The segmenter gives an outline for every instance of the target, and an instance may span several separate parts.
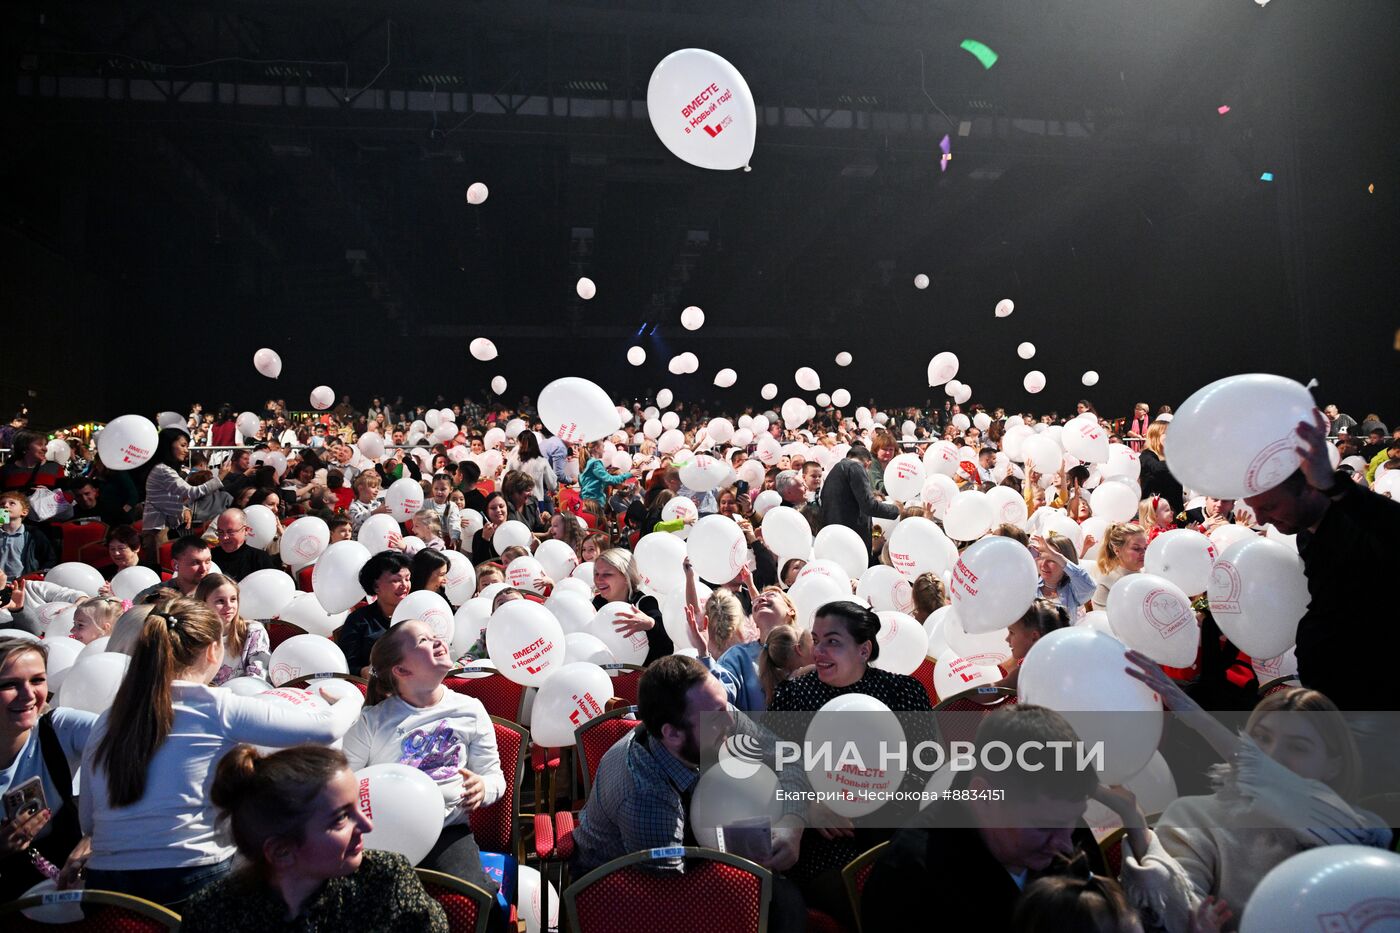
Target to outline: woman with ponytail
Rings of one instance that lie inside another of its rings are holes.
[[[127,893],[165,904],[179,904],[193,892],[228,872],[234,850],[216,831],[214,809],[209,797],[215,761],[240,741],[278,748],[306,742],[327,744],[344,735],[358,713],[357,704],[337,704],[335,697],[323,693],[329,708],[306,709],[209,686],[224,661],[223,624],[213,610],[199,601],[177,597],[152,606],[135,636],[130,665],[110,708],[99,716],[83,755],[82,822],[92,835],[92,854],[88,863],[88,887]]]
[[[229,828],[246,867],[195,894],[183,912],[181,929],[187,933],[223,932],[256,933],[289,930],[369,930],[396,933],[447,933],[449,928],[443,910],[426,892],[408,860],[396,853],[364,850],[363,835],[374,827],[358,806],[358,782],[341,751],[304,745],[263,756],[250,746],[238,745],[220,760],[209,794]]]
[[[494,892],[497,886],[485,876],[469,820],[472,811],[495,803],[505,791],[493,723],[480,700],[448,690],[442,682],[454,665],[446,643],[422,620],[408,620],[395,626],[376,642],[370,653],[371,673],[366,709],[344,738],[344,750],[354,770],[373,764],[396,763],[420,769],[438,784],[444,797],[443,829],[436,845],[418,865],[459,877]]]

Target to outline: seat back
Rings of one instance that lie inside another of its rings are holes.
[[[529,747],[528,733],[523,726],[503,718],[491,716],[495,729],[500,766],[506,782],[505,793],[489,807],[482,807],[470,813],[470,825],[481,850],[511,855],[522,861],[518,808],[523,786],[525,765]]]
[[[926,657],[914,671],[912,675],[924,688],[929,698],[930,706],[935,705],[939,702],[933,680],[933,672],[936,661],[932,658]]]
[[[591,783],[603,756],[612,746],[640,724],[636,706],[629,706],[612,711],[583,723],[575,731],[575,745],[582,768],[585,797],[591,789]]]
[[[486,890],[454,876],[417,867],[416,873],[428,894],[439,903],[447,917],[449,933],[485,933],[492,897]]]
[[[677,847],[634,852],[597,868],[571,884],[564,893],[565,910],[576,933],[648,933],[661,929],[673,933],[759,933],[766,930],[773,877],[767,869],[728,853],[696,847]],[[685,872],[659,872],[648,869],[648,863],[659,858],[671,859],[679,855],[685,858]]]
[[[11,933],[54,933],[61,930],[70,933],[161,933],[179,931],[180,915],[156,903],[117,892],[81,890],[51,892],[24,897],[0,906],[0,928]],[[76,905],[82,910],[83,918],[73,922],[55,924],[28,919],[22,912],[29,909],[59,905]]]
[[[982,716],[1016,702],[1016,691],[1002,687],[980,686],[946,699],[934,708],[939,734],[944,744],[955,741],[972,741]]]
[[[612,663],[600,665],[604,671],[608,672],[612,680],[612,695],[626,700],[630,704],[637,704],[638,688],[644,668],[636,664],[624,663]]]
[[[336,679],[350,682],[358,689],[362,697],[366,697],[368,684],[365,678],[356,675],[337,673],[325,673],[304,677],[300,677],[282,684],[284,688],[304,689],[314,680]]]
[[[306,630],[290,622],[279,620],[267,620],[262,623],[269,637],[270,650],[274,650],[283,642],[296,635],[307,634]]]
[[[884,842],[859,855],[844,867],[841,873],[853,914],[856,919],[858,932],[864,933],[860,923],[861,909],[861,899],[864,887],[870,876],[877,860],[888,846],[889,842]]]
[[[444,685],[453,692],[474,697],[481,701],[490,715],[514,722],[522,718],[522,707],[526,688],[492,669],[474,669],[468,668],[451,672],[444,681]]]
[[[56,526],[60,532],[62,544],[62,562],[81,561],[82,548],[95,542],[101,542],[107,535],[108,525],[95,521],[86,522],[68,522],[60,523]]]

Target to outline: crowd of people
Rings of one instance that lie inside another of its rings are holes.
[[[823,409],[797,423],[776,413],[629,402],[613,435],[569,443],[531,405],[373,402],[361,412],[345,397],[329,411],[204,409],[162,414],[154,451],[136,470],[112,469],[89,443],[36,430],[22,411],[0,435],[0,783],[0,903],[43,885],[120,891],[173,907],[190,929],[282,930],[289,922],[367,930],[447,930],[447,919],[400,853],[376,850],[356,771],[390,763],[422,771],[442,792],[440,833],[416,863],[497,893],[470,819],[509,794],[494,727],[482,701],[446,685],[461,666],[513,667],[487,630],[500,608],[521,599],[549,610],[586,660],[641,664],[632,729],[602,756],[573,832],[573,880],[632,852],[698,844],[689,805],[705,764],[733,730],[762,730],[762,713],[814,713],[855,694],[898,714],[926,714],[951,697],[937,670],[963,664],[972,632],[952,615],[955,567],[992,537],[1015,541],[1035,580],[976,667],[996,709],[980,717],[976,744],[1074,741],[1065,711],[1014,699],[1041,643],[1082,628],[1114,636],[1112,598],[1146,568],[1154,540],[1178,531],[1199,534],[1213,558],[1234,542],[1264,538],[1296,553],[1309,597],[1292,648],[1276,657],[1252,657],[1232,642],[1203,589],[1187,593],[1197,649],[1186,665],[1167,666],[1129,642],[1119,674],[1147,686],[1212,755],[1213,768],[1175,775],[1177,786],[1202,790],[1143,809],[1127,781],[1105,786],[1091,765],[1043,773],[971,769],[952,784],[971,795],[1006,790],[998,802],[954,802],[907,814],[898,828],[858,824],[808,803],[785,803],[757,860],[774,875],[769,928],[802,931],[816,910],[844,929],[904,929],[934,890],[959,889],[938,906],[940,921],[992,929],[1233,930],[1265,875],[1295,854],[1329,844],[1391,847],[1395,837],[1369,801],[1400,788],[1388,720],[1396,695],[1355,661],[1400,647],[1381,602],[1400,559],[1400,429],[1327,406],[1296,426],[1297,469],[1270,488],[1232,500],[1189,488],[1172,472],[1170,407],[1106,419],[1085,399],[1070,416],[934,403],[892,411]],[[356,693],[328,688],[269,700],[277,651],[265,612],[268,571],[315,598]],[[66,670],[110,654],[124,658],[112,693],[93,711],[66,703]],[[357,601],[336,606],[317,560],[351,540],[366,548],[348,578]],[[1083,815],[1094,800],[1124,828],[1121,865],[1107,866]],[[1075,424],[1092,426],[1113,454],[1081,461],[1062,440]],[[398,611],[425,590],[443,598],[456,627]],[[880,845],[858,905],[847,897],[841,870]],[[920,629],[912,655],[891,638],[891,612]],[[1249,711],[1242,733],[1223,727],[1205,711]],[[1129,514],[1097,490],[1109,482],[1132,490]],[[504,930],[516,892],[502,891],[489,922]],[[725,565],[700,544],[717,534],[733,544]],[[1240,823],[1264,804],[1273,823]],[[902,529],[933,528],[916,548]]]

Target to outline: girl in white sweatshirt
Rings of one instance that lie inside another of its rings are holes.
[[[357,704],[325,696],[327,707],[307,702],[296,706],[256,697],[243,697],[208,685],[223,663],[223,627],[216,613],[201,602],[179,597],[154,606],[140,627],[129,667],[111,707],[98,718],[83,754],[84,785],[79,804],[84,830],[93,837],[86,882],[89,888],[120,891],[165,904],[179,904],[196,890],[228,873],[235,848],[216,827],[216,812],[208,794],[218,760],[237,743],[282,747],[308,742],[326,745],[344,735],[360,709]]]
[[[472,811],[494,804],[505,793],[505,779],[500,766],[494,725],[479,699],[449,691],[442,683],[454,664],[447,646],[424,621],[414,620],[400,623],[375,642],[370,654],[371,672],[367,708],[347,734],[342,746],[353,770],[380,763],[397,763],[420,769],[437,783],[443,794],[443,829],[438,842],[418,866],[457,876],[494,892],[497,887],[484,874],[469,820]]]

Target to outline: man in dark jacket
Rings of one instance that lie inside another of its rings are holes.
[[[899,518],[898,506],[876,500],[872,491],[868,470],[872,457],[868,449],[860,445],[853,445],[848,452],[846,458],[833,466],[821,488],[821,517],[823,527],[834,524],[844,525],[857,532],[869,550],[871,543],[871,521],[873,517],[892,519]]]
[[[1087,801],[1099,783],[1092,766],[1076,767],[1078,754],[1065,753],[1062,767],[1055,767],[1050,742],[1078,743],[1078,736],[1062,715],[1042,707],[1021,704],[986,715],[977,729],[975,744],[982,749],[992,742],[1003,742],[1014,751],[1027,750],[1026,758],[996,772],[984,771],[982,763],[956,778],[952,788],[992,796],[1003,791],[1002,800],[984,799],[973,802],[936,801],[922,811],[930,820],[927,827],[898,830],[877,860],[861,896],[861,925],[864,930],[898,930],[910,928],[909,918],[918,913],[922,892],[955,888],[958,895],[941,899],[936,912],[939,929],[1009,930],[1016,904],[1029,881],[1062,869],[1061,856],[1070,856],[1078,846],[1093,856],[1098,850],[1090,833],[1081,824]],[[1026,764],[1041,766],[1041,771],[1023,769]]]
[[[276,557],[246,543],[247,537],[251,530],[245,513],[242,509],[230,508],[221,513],[215,522],[215,530],[218,537],[218,545],[212,556],[223,574],[238,582],[259,569],[281,569],[281,563]]]

